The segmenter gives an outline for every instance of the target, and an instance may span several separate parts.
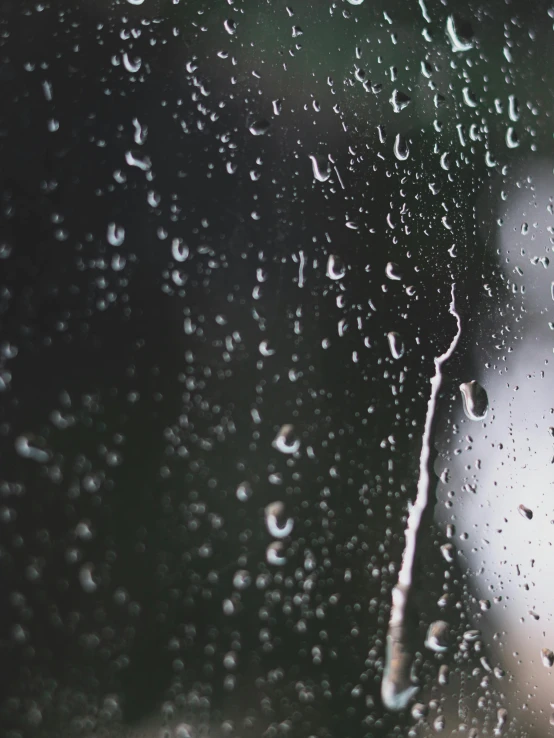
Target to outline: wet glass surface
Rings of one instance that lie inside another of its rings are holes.
[[[203,0],[57,0],[41,3],[1,1],[0,411],[0,725],[5,736],[104,736],[257,738],[467,735],[545,736],[550,729],[554,659],[553,598],[550,591],[554,444],[552,342],[554,200],[552,118],[554,8],[543,2],[426,2]]]

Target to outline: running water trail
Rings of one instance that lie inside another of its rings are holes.
[[[418,534],[422,517],[428,505],[432,473],[430,468],[432,436],[435,424],[437,400],[442,384],[442,366],[453,354],[461,334],[461,321],[455,305],[455,284],[451,285],[452,298],[448,311],[456,318],[457,330],[448,349],[441,355],[434,359],[435,373],[430,382],[431,386],[422,441],[416,499],[410,507],[405,536],[405,546],[397,583],[392,592],[392,602],[387,637],[385,670],[381,687],[381,697],[386,708],[392,710],[403,710],[419,688],[412,677],[413,663],[413,654],[409,644],[409,635],[406,620],[407,609],[412,581]]]

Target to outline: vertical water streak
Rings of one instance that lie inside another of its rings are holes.
[[[437,400],[442,384],[442,366],[453,354],[461,334],[461,320],[456,310],[455,297],[455,284],[452,284],[451,292],[452,297],[448,312],[456,319],[457,329],[448,349],[442,354],[434,359],[435,373],[430,381],[431,387],[422,439],[416,499],[410,507],[405,536],[405,545],[397,583],[392,592],[392,602],[387,637],[385,670],[381,687],[381,694],[384,705],[391,710],[403,710],[419,688],[412,677],[413,655],[408,642],[406,615],[412,580],[419,528],[422,517],[428,505],[432,472],[430,468],[431,458],[431,445],[436,417]]]

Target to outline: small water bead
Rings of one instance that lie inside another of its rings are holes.
[[[404,354],[405,350],[404,343],[400,335],[396,332],[388,332],[387,337],[390,351],[393,358],[397,360],[401,358]]]
[[[196,734],[195,729],[191,725],[184,723],[179,723],[175,728],[174,734],[174,738],[195,738]]]
[[[280,501],[269,504],[265,509],[265,521],[267,529],[270,535],[275,538],[284,538],[290,535],[294,527],[294,520],[290,518],[285,519],[285,505]]]
[[[440,620],[434,622],[429,626],[425,642],[425,646],[429,649],[437,653],[443,653],[448,649],[449,643],[449,626],[447,622]]]
[[[262,356],[267,357],[271,356],[275,354],[275,350],[269,348],[268,341],[262,341],[259,345],[259,350]]]
[[[546,668],[552,668],[554,665],[554,652],[546,647],[541,650],[541,660],[543,664]]]
[[[286,562],[286,557],[282,555],[284,548],[282,542],[278,541],[272,543],[267,547],[266,552],[266,560],[268,564],[275,566],[283,566]]]
[[[93,578],[92,573],[93,568],[92,564],[86,564],[79,570],[79,579],[81,586],[86,593],[92,593],[96,591],[97,585]]]
[[[327,265],[327,276],[334,281],[342,279],[346,273],[346,268],[342,260],[339,256],[333,255],[329,255]]]
[[[272,444],[274,448],[283,453],[288,454],[293,454],[298,452],[300,448],[300,440],[294,435],[294,427],[289,424],[285,424],[280,429]]]
[[[526,518],[526,519],[530,520],[533,518],[533,514],[532,510],[531,510],[522,504],[521,503],[518,507],[518,511],[522,517]]]
[[[481,636],[481,632],[477,629],[470,629],[466,631],[465,631],[463,635],[463,639],[467,642],[474,642],[478,640]]]
[[[446,721],[444,715],[440,714],[442,715],[437,716],[433,723],[433,727],[436,732],[441,732],[445,729],[446,725]]]
[[[236,495],[237,499],[241,502],[245,502],[250,499],[253,493],[251,486],[248,482],[243,482],[238,485],[236,491]]]
[[[223,665],[225,669],[231,671],[236,669],[238,665],[238,657],[236,651],[230,651],[226,653],[223,659]]]
[[[323,156],[315,155],[310,155],[310,159],[312,163],[312,170],[315,179],[320,182],[325,182],[331,177],[331,166],[329,160]]]
[[[113,246],[117,247],[122,245],[125,239],[125,231],[124,227],[112,222],[113,223],[108,224],[107,231],[107,237],[108,243]]]
[[[485,389],[475,380],[466,383],[462,383],[459,388],[462,394],[463,403],[465,414],[469,419],[477,421],[485,418],[488,410],[488,397]]]
[[[412,717],[417,720],[423,719],[428,713],[428,709],[426,705],[422,703],[416,703],[412,706],[411,713]]]
[[[233,586],[238,590],[245,590],[251,585],[252,581],[252,575],[247,571],[242,569],[234,573],[233,579]]]
[[[439,685],[444,686],[448,685],[449,681],[449,669],[448,665],[444,664],[440,666],[438,674],[438,681]]]
[[[440,549],[444,559],[449,563],[453,563],[455,556],[455,551],[454,547],[451,543],[447,543],[442,545]]]

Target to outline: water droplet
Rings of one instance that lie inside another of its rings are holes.
[[[289,424],[285,424],[280,429],[272,444],[274,448],[275,448],[283,453],[290,454],[297,453],[300,448],[300,440],[294,436],[294,427]]]
[[[464,52],[470,50],[473,46],[473,29],[469,23],[454,15],[450,15],[447,20],[446,30],[454,52]]]
[[[260,136],[266,134],[270,127],[270,122],[266,119],[261,119],[254,122],[249,126],[249,130],[252,135],[256,136]]]
[[[436,732],[441,732],[445,729],[446,725],[446,721],[444,715],[441,715],[437,716],[433,723],[433,727]]]
[[[328,180],[331,174],[331,167],[328,159],[319,155],[310,155],[309,157],[312,163],[312,168],[314,177],[317,181],[324,182]]]
[[[513,127],[509,127],[506,132],[506,143],[507,147],[511,149],[519,147],[519,140],[516,132]]]
[[[97,585],[92,576],[92,572],[93,568],[92,564],[86,564],[79,570],[79,579],[81,586],[86,593],[92,593],[96,591]]]
[[[187,245],[183,243],[180,238],[173,238],[171,246],[172,257],[178,262],[185,262],[189,255],[189,249]]]
[[[285,519],[284,515],[285,511],[285,507],[282,502],[278,501],[268,505],[265,509],[265,521],[267,529],[270,535],[275,538],[284,538],[289,536],[292,532],[294,525],[294,520],[290,518]]]
[[[519,118],[519,110],[520,108],[518,99],[514,95],[510,95],[509,98],[508,112],[510,120],[514,122],[517,122]]]
[[[526,519],[530,520],[533,518],[533,514],[532,510],[531,510],[522,504],[521,503],[518,507],[518,511],[522,517],[526,518]]]
[[[335,280],[340,280],[345,276],[346,272],[346,268],[340,257],[335,255],[331,255],[328,257],[327,268],[327,275],[330,279]]]
[[[469,629],[463,633],[463,639],[467,642],[474,642],[480,638],[481,634],[480,630],[476,629]]]
[[[464,87],[462,91],[463,99],[466,105],[473,108],[477,107],[478,102],[474,94],[469,87]]]
[[[426,705],[422,703],[416,703],[412,706],[411,713],[412,717],[417,720],[423,719],[428,713],[428,709]]]
[[[278,541],[272,543],[267,547],[266,552],[266,559],[268,564],[275,566],[283,566],[286,562],[286,557],[280,554],[284,548],[282,542]]]
[[[504,728],[508,718],[508,711],[504,708],[499,708],[497,712],[497,724],[494,729],[495,735],[500,735]]]
[[[348,0],[349,3],[353,5],[360,5],[362,4],[364,0]]]
[[[126,70],[131,73],[135,73],[139,71],[142,63],[142,61],[139,56],[132,61],[129,57],[127,52],[124,52],[122,57],[123,61],[123,65]]]
[[[391,354],[394,359],[400,359],[404,354],[405,350],[404,343],[400,335],[396,332],[389,332],[387,336],[388,341]]]
[[[236,652],[231,651],[224,655],[223,664],[224,668],[228,670],[232,670],[236,669],[238,664],[238,660]]]
[[[447,543],[442,545],[440,550],[444,558],[448,563],[453,563],[455,556],[455,551],[454,547],[451,543]]]
[[[488,396],[484,389],[477,381],[474,380],[460,385],[465,413],[468,418],[475,421],[485,419],[488,409]]]
[[[134,140],[137,145],[143,145],[146,139],[148,130],[146,126],[141,126],[141,125],[137,118],[133,118],[132,122],[135,129]]]
[[[135,6],[138,6],[143,4],[145,0],[127,0],[128,3]]]
[[[237,27],[237,23],[232,19],[228,19],[224,21],[224,27],[227,32],[229,35],[233,35],[236,33]]]
[[[389,262],[386,267],[385,271],[388,278],[392,280],[398,281],[402,279],[401,273],[397,264],[393,262]]]
[[[251,498],[253,491],[249,483],[247,482],[243,482],[238,485],[236,491],[236,495],[237,499],[241,502],[245,502]]]
[[[233,586],[238,590],[242,590],[246,589],[250,586],[252,582],[252,578],[249,572],[245,570],[238,570],[233,577]]]
[[[35,446],[31,445],[30,439],[25,436],[19,436],[14,443],[16,452],[22,457],[30,459],[40,463],[45,463],[49,460],[50,456],[48,452]]]
[[[554,665],[554,652],[546,647],[541,650],[541,658],[543,665],[547,668],[552,668]]]
[[[147,171],[151,169],[151,160],[146,156],[142,157],[135,152],[127,151],[125,157],[126,162],[129,166],[133,166],[138,168],[143,171]]]
[[[396,89],[395,88],[389,101],[395,113],[399,113],[409,105],[411,101],[410,97],[404,93]]]
[[[116,224],[112,222],[113,223],[108,224],[107,231],[107,239],[110,244],[115,247],[122,245],[125,239],[125,231],[124,227]]]
[[[447,622],[440,620],[434,622],[429,626],[425,642],[425,646],[429,649],[437,653],[443,653],[448,649],[449,641],[449,627]]]
[[[439,668],[438,681],[441,686],[446,686],[449,682],[449,669],[448,665],[444,664]]]
[[[409,148],[408,144],[406,140],[401,134],[397,134],[395,139],[394,148],[394,153],[397,159],[401,161],[406,160],[409,156]]]

